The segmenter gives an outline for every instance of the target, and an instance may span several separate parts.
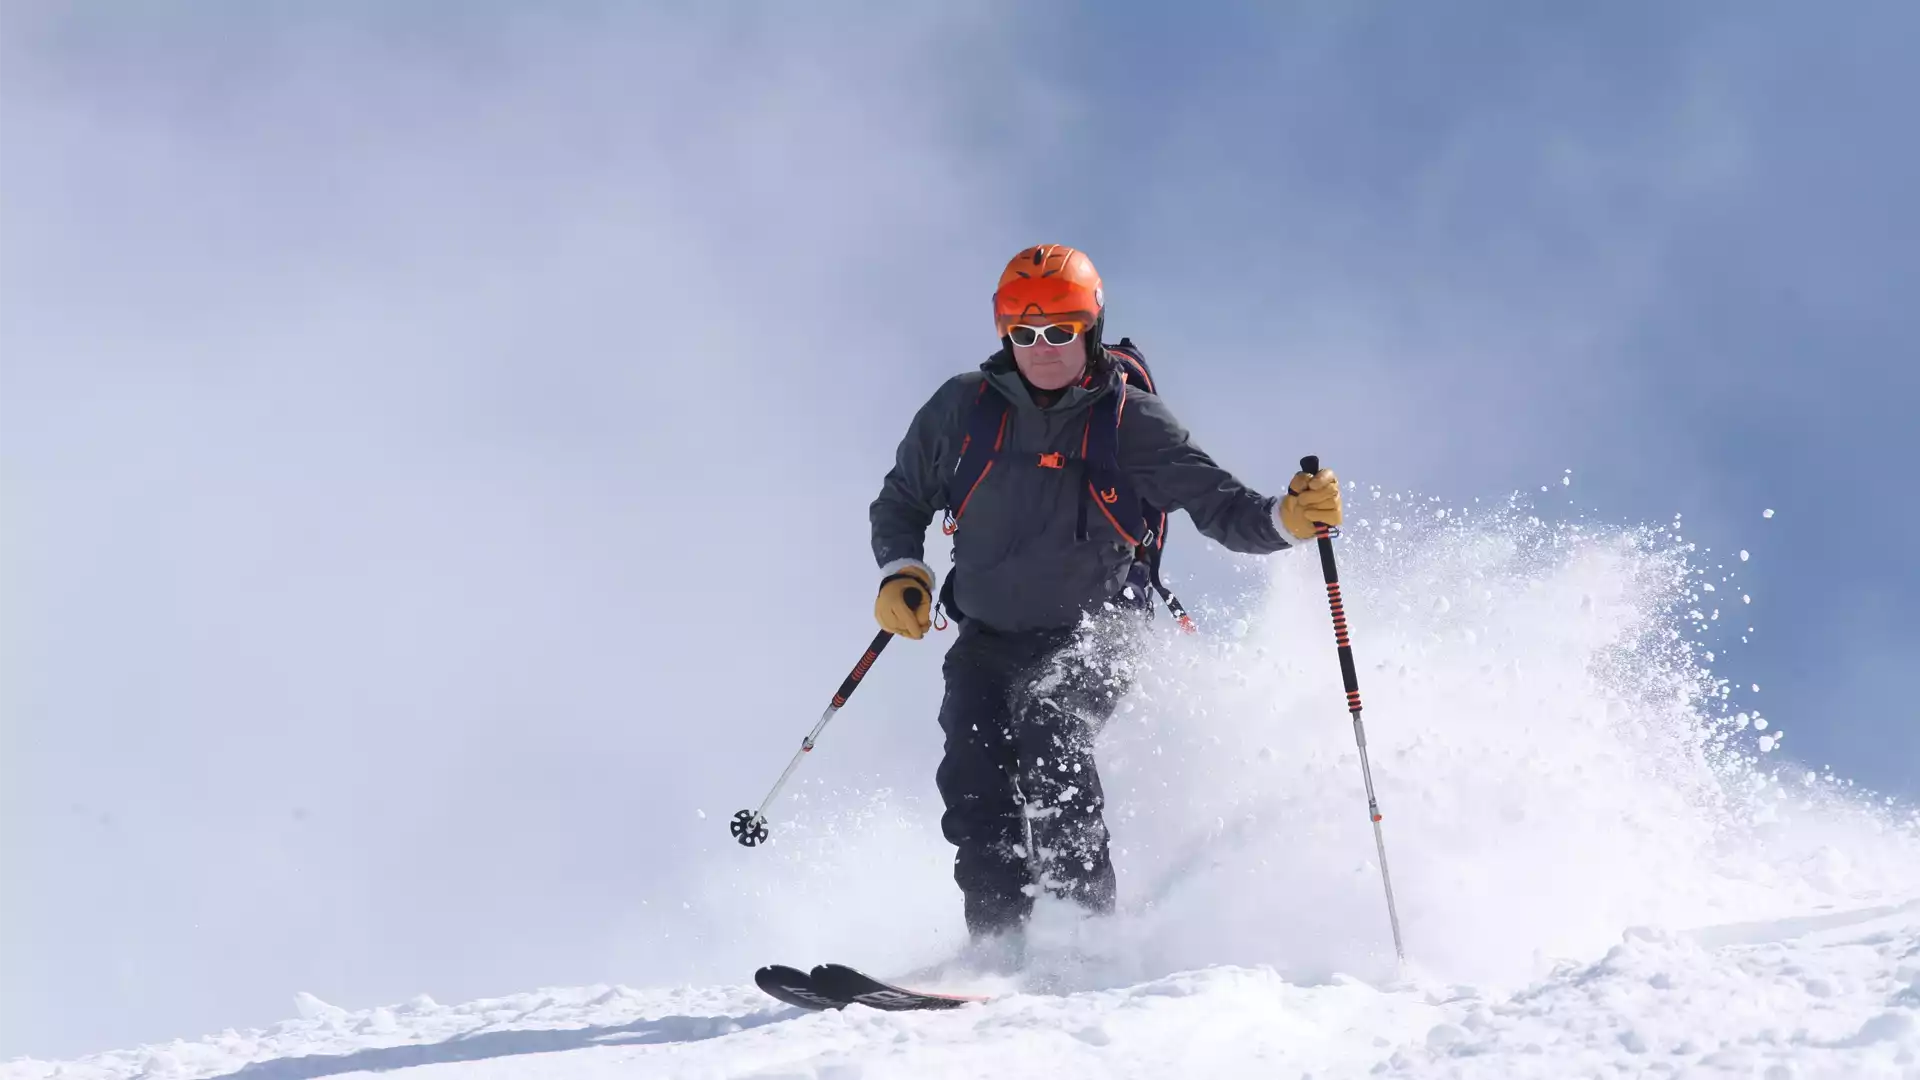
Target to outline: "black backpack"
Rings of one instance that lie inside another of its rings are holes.
[[[1157,394],[1156,385],[1141,349],[1124,336],[1119,343],[1102,346],[1108,361],[1119,369],[1123,379],[1119,391],[1100,400],[1090,411],[1079,455],[1089,489],[1080,503],[1076,532],[1079,539],[1087,540],[1093,509],[1135,550],[1135,562],[1128,589],[1139,589],[1141,605],[1151,611],[1151,597],[1144,591],[1149,587],[1159,594],[1184,631],[1197,629],[1184,607],[1161,580],[1160,567],[1165,545],[1168,514],[1139,496],[1118,464],[1118,429],[1124,418],[1129,386]],[[948,482],[948,507],[942,529],[948,536],[956,532],[971,496],[997,463],[1011,406],[983,383],[969,414],[958,463]],[[952,578],[950,574],[940,596],[944,607],[956,620],[965,618],[952,600]],[[1041,467],[1066,468],[1070,459],[1064,453],[1041,455]]]

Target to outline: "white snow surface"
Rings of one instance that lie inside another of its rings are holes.
[[[308,1016],[262,1031],[106,1054],[62,1065],[22,1060],[0,1069],[7,1080],[190,1080],[222,1076],[284,1080],[414,1068],[423,1080],[491,1080],[513,1076],[814,1078],[1347,1076],[1432,1077],[1686,1076],[1867,1078],[1920,1076],[1920,903],[1679,934],[1635,927],[1598,962],[1565,965],[1519,994],[1489,996],[1468,987],[1373,986],[1345,976],[1307,987],[1290,982],[1268,967],[1217,966],[1116,988],[1056,996],[1016,994],[949,1013],[804,1013],[771,1003],[750,986],[642,991],[616,986],[550,990],[448,1007],[428,1002],[351,1012],[308,1001]]]
[[[1049,906],[1036,915],[1034,964],[1019,977],[935,976],[937,986],[995,997],[950,1013],[802,1013],[770,1001],[745,981],[758,963],[842,960],[888,975],[941,960],[960,933],[935,806],[891,791],[864,794],[820,768],[776,811],[773,844],[750,852],[718,840],[702,890],[645,905],[617,949],[649,957],[659,989],[593,985],[444,1006],[428,1000],[348,1010],[300,993],[294,1021],[59,1063],[24,1059],[0,1065],[0,1080],[296,1080],[398,1070],[448,1080],[518,1076],[852,1078],[1729,1076],[1920,1079],[1920,825],[1912,809],[1790,760],[1792,716],[1755,735],[1737,652],[1688,609],[1704,573],[1674,529],[1543,522],[1520,509],[1434,511],[1429,501],[1358,490],[1356,520],[1339,546],[1387,848],[1410,960],[1396,964],[1317,561],[1309,551],[1274,558],[1245,610],[1199,612],[1221,634],[1159,636],[1138,662],[1138,685],[1101,739],[1122,896],[1119,915],[1085,923]],[[1707,670],[1708,647],[1734,677]]]

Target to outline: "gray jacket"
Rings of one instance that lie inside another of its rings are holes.
[[[923,562],[925,533],[937,512],[949,508],[947,484],[958,463],[969,414],[983,381],[1013,404],[1003,448],[990,474],[978,485],[954,536],[953,599],[967,618],[1007,633],[1077,624],[1082,612],[1096,611],[1122,590],[1134,553],[1100,514],[1092,513],[1085,541],[1075,540],[1082,500],[1091,499],[1077,457],[1092,404],[1119,387],[1119,374],[1111,372],[1091,389],[1075,386],[1044,410],[1034,400],[1004,348],[979,368],[947,381],[916,414],[870,511],[873,551],[884,571]],[[1191,442],[1188,433],[1157,396],[1130,387],[1118,434],[1119,463],[1142,497],[1162,509],[1186,511],[1200,532],[1233,551],[1261,555],[1291,546],[1276,525],[1275,501],[1248,488]],[[1041,468],[1039,455],[1058,451],[1071,459],[1066,468]]]

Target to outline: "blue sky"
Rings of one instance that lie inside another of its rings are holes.
[[[278,1019],[291,987],[368,1003],[614,978],[602,933],[627,897],[700,870],[681,845],[738,802],[742,761],[790,744],[870,630],[865,507],[908,416],[938,381],[991,349],[987,294],[1006,256],[1040,239],[1084,246],[1107,277],[1113,331],[1140,339],[1203,445],[1269,490],[1310,450],[1357,480],[1464,500],[1532,489],[1574,469],[1573,498],[1613,521],[1684,519],[1699,543],[1750,551],[1755,640],[1722,664],[1788,732],[1791,753],[1883,790],[1920,793],[1920,737],[1904,676],[1913,655],[1915,410],[1920,150],[1906,134],[1920,78],[1901,51],[1920,25],[1908,5],[1860,3],[1820,10],[1790,4],[1185,6],[1178,17],[1109,6],[788,6],[486,5],[151,5],[122,10],[10,4],[0,49],[0,452],[10,496],[4,809],[8,893],[0,1052],[64,1053]],[[926,725],[877,723],[836,749],[861,765],[931,776]],[[876,715],[925,713],[937,655],[907,651],[862,700]],[[575,913],[475,951],[471,940],[534,909]]]
[[[1920,218],[1904,206],[1920,177],[1920,149],[1896,134],[1917,88],[1897,45],[1920,19],[1901,5],[1869,4],[1817,15],[1794,5],[1611,5],[1583,10],[1474,3],[1436,7],[1353,5],[1232,10],[1211,18],[1104,18],[1071,83],[1090,88],[1087,144],[1115,167],[1081,220],[1119,227],[1124,274],[1103,260],[1117,292],[1154,322],[1217,318],[1209,293],[1240,297],[1266,356],[1242,345],[1206,378],[1279,389],[1310,371],[1337,382],[1351,361],[1419,387],[1420,410],[1371,414],[1364,391],[1338,399],[1343,423],[1322,438],[1367,473],[1454,498],[1576,470],[1579,501],[1619,517],[1660,521],[1684,510],[1690,538],[1723,550],[1750,548],[1756,636],[1723,673],[1764,687],[1757,704],[1790,723],[1793,753],[1888,791],[1920,791],[1920,735],[1900,659],[1917,651],[1908,615],[1920,584],[1905,555],[1918,519],[1901,481],[1920,460],[1918,317],[1900,295],[1920,271]]]

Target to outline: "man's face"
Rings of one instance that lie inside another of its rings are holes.
[[[1065,345],[1050,345],[1042,338],[1036,338],[1033,344],[1026,346],[1016,345],[1011,349],[1017,366],[1027,381],[1043,391],[1054,391],[1066,388],[1082,378],[1086,368],[1086,343],[1083,336],[1077,336]]]

